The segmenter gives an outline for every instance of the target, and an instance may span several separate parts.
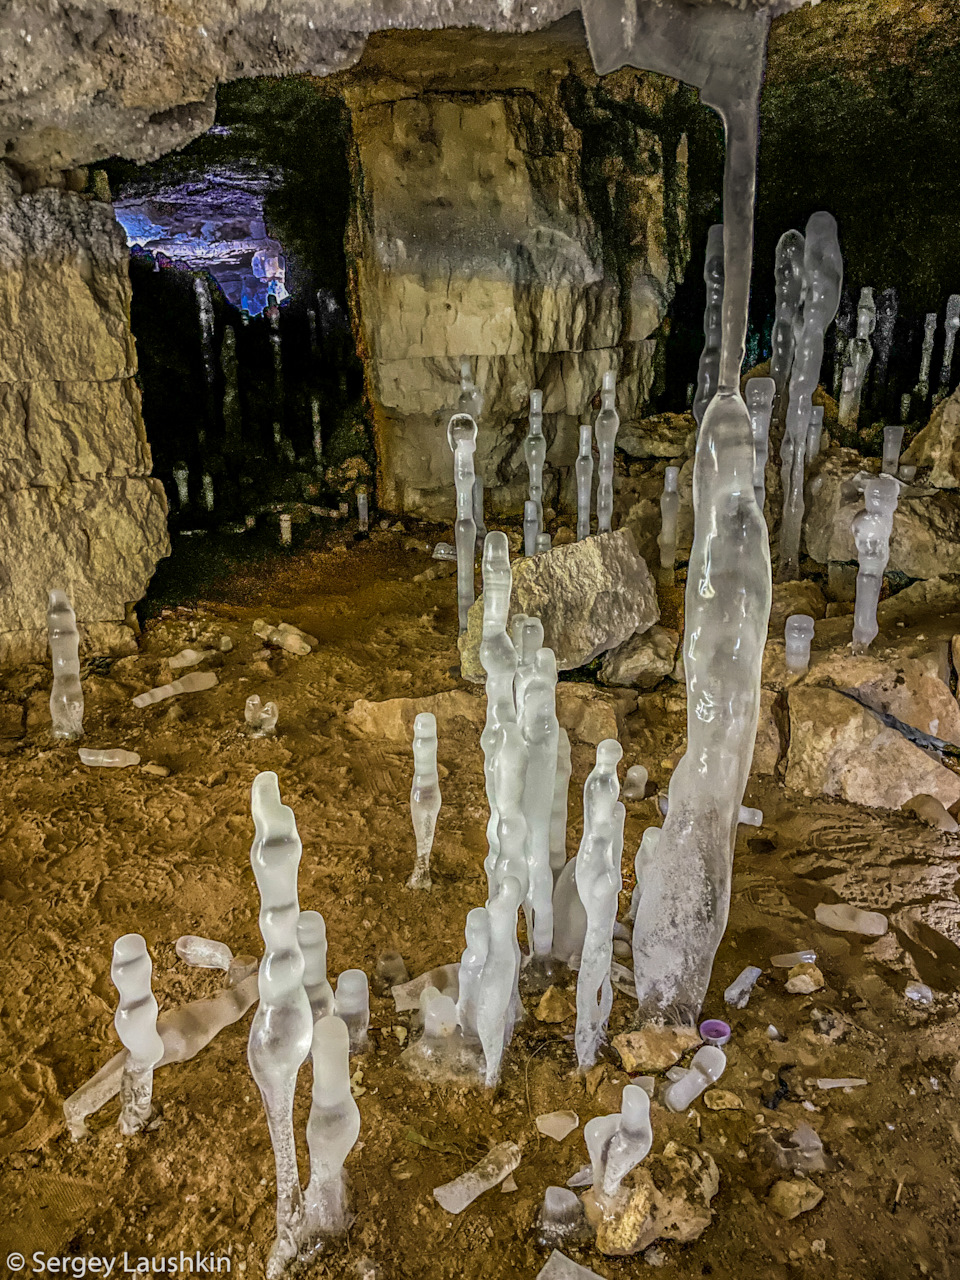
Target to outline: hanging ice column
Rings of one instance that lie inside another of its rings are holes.
[[[801,532],[804,509],[804,474],[813,395],[818,385],[823,356],[825,331],[836,315],[842,281],[842,263],[835,220],[828,212],[816,212],[806,225],[804,260],[804,299],[790,384],[785,429],[781,447],[781,469],[784,506],[780,537],[780,580],[794,580],[798,577]]]
[[[702,417],[694,468],[694,536],[686,585],[684,662],[688,692],[687,751],[670,781],[669,805],[656,856],[646,874],[632,938],[640,1017],[692,1024],[699,1012],[728,915],[734,841],[739,812],[752,759],[759,708],[761,664],[771,599],[770,563],[766,527],[754,495],[754,448],[749,415],[738,390],[748,313],[759,98],[770,10],[739,10],[726,6],[660,5],[647,0],[625,9],[622,0],[584,0],[583,11],[594,64],[601,75],[629,63],[696,84],[705,103],[717,109],[725,126],[723,323],[717,392]]]
[[[50,710],[54,737],[72,740],[81,737],[84,703],[80,676],[79,649],[79,637],[74,610],[65,592],[61,590],[51,590],[49,594],[47,618],[49,643],[53,670],[53,679],[50,700]]]
[[[705,259],[704,276],[706,287],[706,302],[704,314],[704,343],[698,367],[697,389],[692,409],[698,428],[701,423],[707,406],[717,391],[717,381],[719,372],[723,308],[724,276],[724,257],[723,224],[715,224],[709,228]]]
[[[450,420],[448,427],[448,442],[454,454],[454,477],[456,492],[457,513],[455,525],[455,539],[457,551],[457,587],[459,628],[462,633],[467,629],[468,613],[475,597],[476,524],[474,518],[474,458],[477,436],[477,424],[469,414],[456,413]]]
[[[615,442],[620,420],[615,407],[616,387],[614,371],[607,371],[603,376],[601,396],[602,406],[595,423],[595,430],[599,456],[597,502],[598,533],[611,532],[614,501],[613,479]]]

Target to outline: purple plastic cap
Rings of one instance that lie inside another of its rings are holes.
[[[720,1046],[726,1044],[731,1038],[731,1027],[721,1019],[707,1019],[699,1025],[699,1033],[703,1043]]]

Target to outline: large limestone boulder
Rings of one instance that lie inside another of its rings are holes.
[[[866,806],[897,809],[918,794],[932,795],[947,808],[960,799],[960,777],[943,766],[896,730],[885,726],[872,712],[844,694],[822,686],[796,685],[788,691],[790,738],[785,777],[786,786],[811,795],[828,795]]]
[[[944,489],[960,489],[960,386],[951,396],[936,407],[928,424],[913,441],[902,457],[902,463],[931,469],[926,479],[931,486]]]
[[[633,636],[606,654],[600,668],[600,679],[604,684],[633,687],[645,691],[652,689],[674,670],[680,638],[678,632],[655,625],[637,635]]]
[[[912,578],[936,578],[950,564],[960,564],[960,505],[953,494],[941,490],[910,485],[902,488],[890,542],[889,571],[901,572]],[[865,467],[865,461],[856,451],[832,447],[820,460],[807,485],[804,533],[807,554],[820,563],[857,561],[857,553],[852,531],[852,520],[863,507],[863,497],[854,477]]]
[[[544,626],[544,644],[555,651],[559,670],[578,668],[637,633],[649,629],[660,617],[653,580],[629,530],[621,529],[514,561],[510,612],[539,616]],[[467,680],[482,681],[485,675],[479,660],[483,612],[482,593],[469,611],[468,628],[459,638],[462,674]]]

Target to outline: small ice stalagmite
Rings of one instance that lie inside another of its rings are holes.
[[[277,1237],[267,1262],[267,1276],[274,1280],[298,1254],[303,1207],[293,1126],[293,1107],[298,1071],[311,1050],[314,1023],[309,998],[303,985],[304,961],[298,938],[299,911],[297,880],[302,848],[292,810],[281,802],[277,774],[263,771],[254,779],[251,804],[256,833],[251,849],[251,863],[261,897],[259,923],[266,950],[258,974],[260,1002],[252,1022],[248,1044],[248,1060],[263,1101],[275,1159],[277,1183]]]
[[[456,495],[455,539],[457,550],[457,583],[459,627],[461,632],[466,631],[468,611],[475,597],[476,524],[473,517],[474,459],[477,436],[477,424],[469,414],[457,413],[449,420],[447,436],[450,447],[454,454],[454,476]]]
[[[838,421],[841,428],[848,430],[855,430],[859,418],[863,389],[873,354],[873,347],[870,340],[876,326],[877,311],[872,287],[863,287],[861,291],[857,314],[857,326],[856,335],[848,349],[848,367],[853,370],[852,383],[842,390],[838,413]]]
[[[545,461],[546,447],[542,424],[542,391],[534,390],[530,392],[529,413],[529,429],[524,444],[524,454],[528,470],[529,500],[535,504],[537,521],[536,531],[538,535],[543,529],[543,470]]]
[[[633,892],[627,918],[631,923],[636,920],[640,899],[642,895],[645,881],[653,864],[656,854],[662,828],[650,827],[644,830],[634,861],[634,866],[636,883]]]
[[[335,1014],[344,1021],[349,1031],[350,1053],[362,1053],[367,1048],[370,1013],[368,980],[364,971],[359,969],[348,969],[339,974],[334,999]]]
[[[253,694],[246,700],[244,715],[245,721],[252,737],[263,737],[275,735],[278,718],[278,705],[274,702],[262,703],[259,695]]]
[[[898,309],[898,298],[896,289],[892,287],[880,292],[877,301],[877,317],[874,338],[874,357],[873,394],[872,403],[875,410],[879,409],[885,400],[890,356],[891,356]]]
[[[803,274],[804,236],[791,228],[780,237],[775,252],[775,313],[771,336],[770,374],[775,387],[770,407],[779,432],[783,429],[787,403],[787,390],[796,347],[796,336],[804,286]],[[749,388],[754,379],[748,385],[747,404],[750,409]]]
[[[459,974],[459,986],[457,1006],[457,1020],[464,1038],[470,1040],[478,1039],[477,1020],[477,1005],[482,974],[489,947],[489,925],[486,907],[480,907],[469,910],[465,924],[465,947],[461,955]]]
[[[589,423],[580,425],[579,434],[579,450],[575,465],[575,472],[577,488],[577,542],[590,536],[592,500],[592,484],[594,465],[592,446],[593,431]]]
[[[304,1212],[298,1254],[301,1259],[308,1258],[323,1238],[342,1234],[349,1225],[346,1197],[346,1181],[342,1166],[359,1138],[361,1123],[359,1109],[351,1093],[349,1054],[349,1033],[342,1019],[331,1013],[318,1018],[313,1028],[312,1047],[313,1077],[312,1100],[306,1131],[310,1160],[310,1178],[304,1193]]]
[[[530,956],[546,961],[552,951],[553,929],[552,899],[554,884],[550,858],[551,822],[558,761],[559,725],[555,709],[557,678],[556,658],[552,649],[540,648],[535,655],[533,676],[526,685],[519,725],[526,749],[526,769],[523,799],[523,809],[527,825],[526,850],[529,884],[527,907],[532,926],[530,933]]]
[[[488,893],[492,898],[506,876],[517,878],[522,890],[522,899],[529,913],[530,878],[527,857],[527,823],[523,808],[527,763],[526,747],[519,724],[510,722],[503,725],[501,732],[501,741],[494,763],[494,781],[497,803],[496,859],[488,858],[484,864],[488,879]]]
[[[577,860],[576,877],[577,890],[586,914],[586,926],[577,985],[577,1014],[575,1041],[579,1069],[585,1070],[594,1065],[605,1035],[613,999],[610,971],[613,954],[613,934],[622,879],[620,872],[626,807],[616,802],[612,821],[586,834]]]
[[[520,881],[508,874],[500,883],[495,897],[489,900],[486,907],[489,925],[489,946],[481,977],[477,1006],[477,1026],[485,1062],[485,1084],[492,1088],[498,1081],[504,1051],[511,1038],[519,1002],[518,981],[520,965],[520,950],[517,938],[517,917],[523,896]]]
[[[673,585],[675,578],[675,568],[679,506],[678,480],[679,468],[675,466],[668,466],[665,471],[664,486],[660,499],[661,519],[661,529],[657,539],[660,550],[660,580],[662,584]]]
[[[189,505],[189,469],[186,463],[179,463],[173,467],[172,474],[177,489],[178,503],[181,511]]]
[[[541,532],[536,535],[535,544],[535,554],[540,554],[550,551],[552,547],[552,538],[550,532]]]
[[[820,454],[823,442],[823,426],[824,406],[812,406],[809,419],[806,444],[806,464],[809,465]]]
[[[914,391],[924,406],[930,394],[930,369],[937,325],[937,312],[925,314],[924,333],[921,352],[921,365],[917,384]]]
[[[536,542],[538,534],[538,526],[539,520],[536,503],[531,499],[527,499],[524,504],[523,524],[524,556],[531,557],[536,554]]]
[[[480,741],[484,759],[485,787],[490,813],[487,829],[489,862],[491,869],[497,858],[497,806],[494,781],[494,766],[500,743],[502,725],[516,722],[514,684],[518,663],[517,651],[506,629],[512,584],[508,542],[505,534],[495,530],[487,535],[482,558],[483,598],[483,619],[479,658],[486,675],[486,718]]]
[[[576,871],[580,852],[568,861],[557,876],[553,899],[554,933],[553,953],[556,960],[573,969],[579,969],[586,930],[586,915],[576,884]]]
[[[79,638],[75,614],[70,601],[63,590],[50,590],[47,617],[49,646],[52,660],[53,678],[50,700],[50,710],[54,737],[73,741],[82,735],[84,702],[80,679]]]
[[[366,532],[369,530],[369,505],[367,491],[360,488],[357,492],[358,524],[359,531]]]
[[[566,861],[566,851],[569,787],[572,770],[571,748],[569,736],[566,730],[561,726],[558,737],[557,770],[555,778],[550,830],[550,863],[555,885]]]
[[[140,1131],[150,1120],[152,1113],[153,1070],[163,1057],[164,1046],[157,1029],[158,1005],[151,988],[152,964],[145,941],[140,934],[124,934],[114,944],[111,978],[120,996],[115,1025],[118,1035],[128,1052],[120,1084],[121,1108],[119,1123],[121,1133],[131,1135]]]
[[[696,394],[693,404],[693,415],[699,428],[707,407],[717,390],[720,364],[724,285],[724,237],[722,224],[715,224],[709,228],[703,277],[706,285],[706,300],[703,325],[704,343],[699,363]]]
[[[544,630],[540,618],[517,613],[511,620],[511,635],[517,654],[518,665],[514,681],[514,699],[518,720],[523,711],[527,687],[535,675],[537,655],[544,642]]]
[[[430,873],[430,858],[441,801],[437,760],[437,730],[435,714],[421,713],[415,717],[413,742],[414,774],[410,797],[411,814],[416,843],[416,857],[414,869],[406,884],[409,889],[429,889],[432,884]]]
[[[785,662],[788,671],[793,674],[804,674],[809,668],[811,644],[815,628],[814,619],[807,615],[795,614],[787,618],[785,624]]]
[[[126,751],[118,748],[106,749],[89,749],[81,747],[77,752],[82,763],[89,767],[98,767],[117,768],[137,766],[140,762],[139,753]]]
[[[726,1067],[726,1054],[716,1045],[707,1045],[699,1049],[692,1060],[689,1070],[682,1077],[668,1085],[662,1095],[662,1101],[673,1112],[684,1112],[696,1098],[719,1079]]]
[[[314,1021],[334,1011],[334,993],[327,977],[327,942],[325,921],[319,912],[311,910],[300,911],[297,926],[297,937],[304,960],[304,972],[303,983],[310,1005]]]
[[[905,429],[903,425],[888,425],[884,427],[881,472],[896,477],[899,469],[899,461]]]
[[[594,1179],[593,1192],[610,1198],[617,1194],[626,1175],[647,1156],[651,1148],[653,1137],[650,1119],[650,1097],[638,1084],[627,1084],[623,1089],[620,1115],[615,1117],[616,1126],[600,1147],[594,1142],[594,1149],[590,1150],[592,1134],[587,1139]]]
[[[960,328],[960,294],[953,294],[948,297],[944,321],[945,338],[940,377],[941,389],[946,393],[950,392],[951,374],[953,355],[957,333]]]
[[[784,581],[798,578],[801,531],[804,507],[804,476],[809,420],[823,357],[825,331],[836,315],[842,281],[842,263],[835,220],[828,212],[813,213],[806,226],[804,260],[804,299],[791,378],[783,439],[781,445],[781,467],[784,505],[780,539],[780,576]]]
[[[212,299],[208,282],[205,276],[197,275],[194,280],[194,290],[198,305],[201,336],[201,351],[207,385],[212,388],[215,377],[215,366],[213,349],[214,327],[214,316]]]
[[[598,474],[597,507],[598,533],[611,532],[614,501],[614,489],[613,484],[615,443],[620,421],[616,408],[616,384],[614,371],[608,371],[603,374],[601,396],[601,409],[594,424],[598,450]]]
[[[623,798],[629,800],[642,800],[645,795],[648,778],[648,771],[644,765],[632,765],[626,772],[622,792]]]
[[[457,408],[457,413],[469,415],[478,425],[483,411],[484,403],[484,398],[474,381],[469,357],[463,356],[460,360],[460,392]]]
[[[877,609],[884,571],[888,562],[893,519],[899,496],[899,483],[893,476],[881,475],[867,479],[864,485],[865,510],[853,519],[853,532],[858,554],[859,568],[857,576],[854,621],[852,639],[854,653],[863,653],[878,634]]]
[[[773,378],[752,377],[747,381],[745,389],[745,400],[750,418],[751,431],[753,436],[755,457],[753,486],[758,507],[763,511],[765,500],[765,478],[769,447],[769,436],[777,384]],[[791,346],[788,363],[792,363],[793,352]]]
[[[141,709],[152,704],[181,694],[202,691],[214,687],[219,682],[215,671],[193,672],[170,683],[153,689],[132,698],[133,705]]]

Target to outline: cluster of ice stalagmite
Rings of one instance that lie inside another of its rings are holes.
[[[616,408],[616,384],[614,371],[608,371],[603,374],[601,394],[601,408],[595,423],[595,429],[598,451],[597,516],[599,533],[611,531],[614,499],[613,478],[615,441],[620,421]]]
[[[899,481],[890,475],[882,474],[864,478],[865,509],[853,519],[853,532],[858,554],[859,568],[857,577],[853,633],[853,652],[863,652],[878,634],[877,608],[885,570],[889,557],[893,518],[899,499]]]
[[[707,407],[717,390],[720,364],[723,311],[724,277],[724,230],[722,224],[715,224],[709,228],[704,269],[704,280],[706,284],[706,302],[704,314],[704,344],[699,362],[696,393],[693,403],[693,414],[699,428]]]
[[[593,434],[591,424],[581,424],[579,431],[579,450],[575,465],[575,473],[577,489],[577,540],[581,541],[590,536],[592,500],[592,486],[594,465],[592,443]]]
[[[771,408],[779,433],[783,428],[786,411],[788,383],[795,353],[797,322],[803,295],[803,272],[804,236],[792,228],[780,236],[775,253],[775,313],[771,336],[771,348],[770,375],[774,385]],[[753,378],[748,385],[747,403],[750,407],[749,390],[757,380]]]
[[[872,287],[863,287],[858,305],[856,337],[850,343],[847,354],[848,364],[845,368],[838,413],[839,426],[848,430],[856,427],[860,411],[863,388],[873,355],[873,347],[870,341],[876,326],[877,310]]]
[[[71,740],[81,737],[84,706],[83,694],[80,680],[79,637],[74,610],[64,590],[50,590],[47,616],[49,644],[53,670],[53,679],[50,700],[50,709],[54,737]]]
[[[835,219],[827,212],[817,212],[808,221],[805,233],[803,268],[804,291],[802,309],[798,324],[796,348],[789,386],[789,394],[781,452],[783,495],[783,514],[780,539],[780,576],[786,581],[798,576],[801,531],[804,507],[804,473],[813,393],[817,390],[823,357],[825,331],[837,312],[842,281],[842,264]]]
[[[115,1022],[117,1033],[128,1054],[123,1069],[120,1085],[121,1109],[119,1125],[122,1133],[129,1135],[139,1132],[152,1116],[153,1071],[164,1055],[164,1044],[157,1030],[158,1006],[151,987],[152,963],[143,937],[138,934],[125,934],[115,942],[110,976],[120,996]]]
[[[611,1198],[616,1196],[626,1175],[644,1159],[651,1149],[653,1136],[650,1118],[650,1097],[638,1084],[628,1084],[623,1087],[620,1113],[592,1118],[584,1127],[584,1136],[590,1158],[593,1184],[592,1188],[595,1198]]]
[[[252,736],[257,737],[272,736],[275,732],[278,719],[278,707],[276,703],[271,701],[262,703],[259,695],[254,694],[246,699],[244,714],[245,722]]]
[[[466,631],[468,611],[475,598],[476,523],[474,519],[474,457],[477,439],[477,424],[469,414],[457,413],[450,420],[448,427],[448,442],[454,454],[454,475],[456,494],[455,540],[457,551],[457,589],[459,625],[461,632]]]
[[[665,471],[663,489],[660,500],[661,520],[661,528],[658,538],[660,553],[660,568],[659,577],[662,584],[673,585],[675,578],[675,569],[679,507],[679,497],[678,486],[679,468],[675,466],[668,466]]]
[[[416,858],[413,871],[407,882],[407,888],[429,889],[432,884],[430,873],[430,858],[441,801],[437,760],[437,728],[435,716],[431,713],[420,713],[415,718],[413,742],[414,772],[410,796],[411,814],[416,844]]]

